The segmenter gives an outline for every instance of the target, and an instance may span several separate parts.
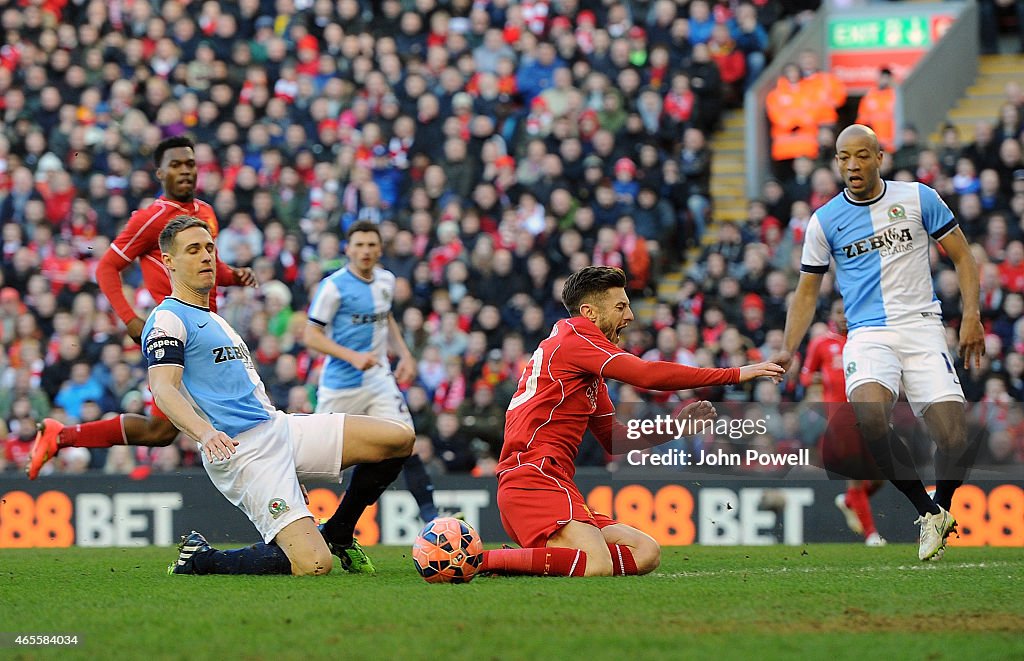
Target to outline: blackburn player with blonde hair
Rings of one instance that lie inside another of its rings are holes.
[[[274,409],[243,340],[223,319],[209,309],[209,297],[216,280],[216,250],[208,225],[194,216],[179,216],[170,221],[159,236],[163,262],[170,275],[172,291],[148,318],[141,334],[152,390],[157,403],[174,425],[200,443],[204,468],[221,493],[248,516],[262,535],[263,543],[231,551],[213,549],[198,532],[183,538],[177,561],[168,568],[174,574],[275,574],[324,575],[334,566],[330,555],[339,555],[345,569],[359,571],[362,553],[350,534],[363,510],[375,501],[397,475],[412,449],[414,430],[401,422],[356,415],[334,414],[293,415]],[[342,504],[320,532],[306,503],[299,478],[337,481],[344,467],[357,466]]]
[[[949,533],[955,530],[956,522],[949,511],[955,490],[965,481],[975,448],[968,438],[964,397],[947,344],[929,261],[929,241],[936,240],[952,261],[958,277],[962,306],[959,352],[965,364],[979,364],[984,351],[984,334],[979,313],[979,272],[967,242],[953,214],[932,188],[916,182],[885,181],[879,173],[884,155],[873,129],[856,123],[841,132],[836,143],[836,160],[846,188],[814,213],[806,229],[799,282],[785,323],[784,352],[776,361],[787,366],[813,320],[822,278],[835,260],[837,282],[844,301],[849,331],[843,354],[847,398],[852,404],[862,437],[884,476],[909,499],[917,511],[920,528],[919,560],[941,559]],[[890,426],[890,416],[902,386],[916,415],[923,418],[935,443],[936,490],[933,499],[927,495],[907,447]]]

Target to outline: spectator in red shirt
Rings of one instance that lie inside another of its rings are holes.
[[[1005,290],[1019,292],[1024,291],[1024,243],[1018,240],[1010,242],[1006,247],[1004,261],[998,266],[1000,282]]]

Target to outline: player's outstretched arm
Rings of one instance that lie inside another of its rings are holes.
[[[226,434],[213,428],[210,423],[200,417],[180,392],[183,368],[177,365],[156,365],[149,369],[150,387],[157,405],[167,416],[175,426],[202,444],[203,450],[209,461],[226,460],[233,454],[238,443]]]
[[[795,353],[807,332],[813,320],[823,275],[816,273],[801,272],[797,287],[787,313],[784,335],[784,350],[781,355],[774,356],[773,360],[784,368],[788,369]]]
[[[779,379],[784,372],[780,366],[769,363],[762,363],[741,368],[697,368],[664,361],[646,361],[625,352],[613,355],[608,361],[601,375],[638,387],[651,390],[683,390],[715,385],[735,384],[763,376]]]
[[[744,383],[751,380],[764,377],[772,379],[777,384],[785,374],[785,369],[779,365],[773,362],[763,362],[761,363],[747,365],[740,368],[740,377],[739,382]]]
[[[942,238],[939,243],[953,262],[958,278],[961,295],[962,311],[959,351],[966,367],[975,366],[980,368],[981,358],[985,352],[984,331],[980,318],[980,308],[979,304],[980,294],[979,269],[961,229],[957,227]]]

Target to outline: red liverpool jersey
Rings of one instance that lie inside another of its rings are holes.
[[[807,358],[801,370],[801,383],[806,386],[811,384],[814,374],[820,371],[823,390],[823,402],[843,402],[847,401],[845,390],[845,379],[842,353],[846,342],[846,337],[837,333],[830,331],[815,338],[809,343],[807,351]]]
[[[181,215],[195,216],[208,224],[212,237],[216,239],[220,227],[213,209],[207,202],[196,200],[189,204],[182,204],[160,196],[152,205],[133,213],[125,227],[112,243],[108,252],[103,256],[97,278],[103,294],[108,298],[115,312],[126,324],[135,317],[134,309],[124,296],[119,273],[134,261],[139,260],[145,286],[158,304],[172,292],[169,274],[162,261],[159,243],[159,235],[170,220]],[[231,268],[217,260],[217,284],[236,284]],[[211,309],[216,310],[215,295],[211,292],[210,303]]]
[[[644,361],[612,344],[593,322],[581,317],[559,320],[546,340],[542,341],[524,370],[506,416],[504,440],[498,472],[525,462],[546,460],[570,478],[574,473],[574,462],[585,430],[591,425],[599,441],[610,451],[611,419],[615,413],[604,381],[605,375],[641,388],[673,390],[739,382],[739,369],[704,369],[664,362]]]

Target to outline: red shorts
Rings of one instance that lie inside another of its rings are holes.
[[[560,471],[553,468],[547,459],[535,463],[523,463],[503,471],[498,477],[497,501],[501,522],[508,535],[522,548],[537,548],[546,547],[549,537],[570,521],[579,521],[601,529],[619,522],[610,517],[590,509],[576,485]]]

